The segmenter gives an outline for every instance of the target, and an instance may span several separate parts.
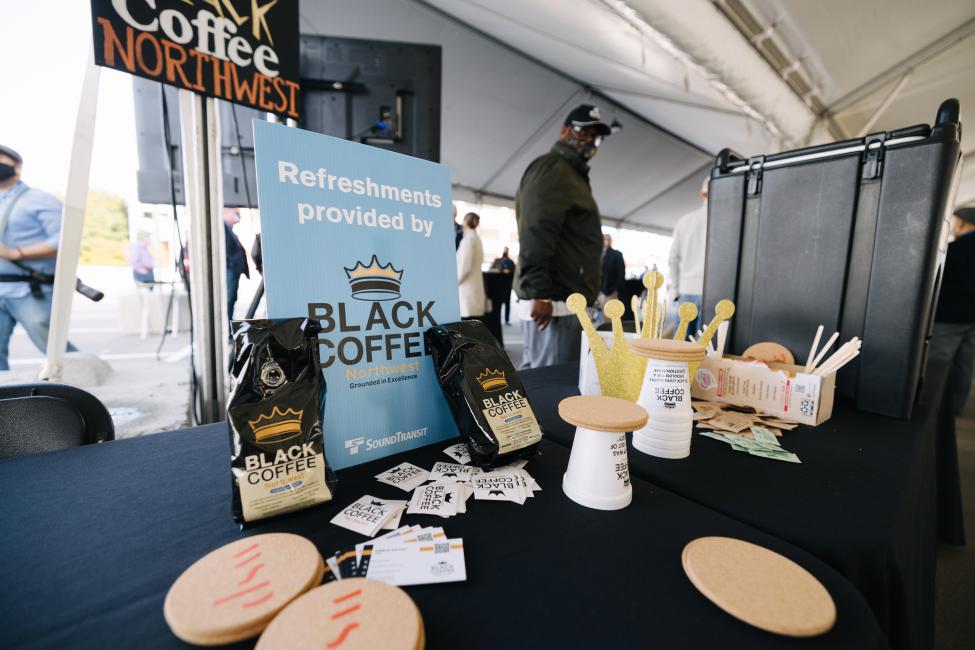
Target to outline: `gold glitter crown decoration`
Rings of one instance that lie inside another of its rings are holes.
[[[639,398],[648,359],[633,353],[625,339],[622,318],[625,308],[620,300],[610,300],[604,305],[603,312],[612,322],[613,340],[612,347],[608,347],[593,325],[587,311],[585,296],[577,293],[569,296],[566,302],[568,308],[579,320],[587,336],[599,379],[601,394],[635,402]],[[634,298],[631,304],[636,322],[636,331],[640,338],[661,338],[666,311],[666,303],[657,302],[658,293],[664,282],[664,276],[654,268],[644,275],[643,283],[649,294],[641,311],[638,298]],[[716,314],[699,341],[706,346],[714,335],[720,322],[730,317],[734,312],[734,304],[729,300],[722,300],[715,307]],[[680,321],[674,340],[685,340],[689,323],[697,317],[699,309],[692,303],[682,303],[678,310]],[[692,379],[699,364],[694,363],[689,369]]]

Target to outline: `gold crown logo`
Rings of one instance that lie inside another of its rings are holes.
[[[568,309],[576,315],[586,334],[594,360],[602,394],[635,402],[639,398],[648,360],[632,352],[625,339],[622,318],[625,308],[620,300],[609,300],[603,308],[604,315],[612,321],[613,341],[612,347],[608,347],[591,322],[587,309],[585,296],[577,293],[569,296],[566,302]],[[644,275],[643,283],[647,291],[647,298],[641,311],[637,297],[631,303],[634,315],[636,333],[641,338],[662,338],[664,322],[666,317],[666,300],[658,302],[658,293],[664,282],[664,276],[654,268]],[[721,300],[716,307],[715,316],[697,342],[706,346],[714,335],[720,322],[729,318],[734,312],[734,304],[729,300]],[[685,340],[688,326],[698,315],[697,307],[691,303],[683,303],[678,310],[680,320],[674,339]],[[689,374],[693,379],[698,363],[691,363],[689,367]]]
[[[485,371],[476,377],[476,381],[480,384],[485,391],[491,392],[507,388],[508,385],[506,380],[504,371],[496,371],[485,368]]]
[[[283,412],[278,406],[274,406],[270,414],[263,414],[254,420],[247,420],[254,434],[257,444],[267,444],[278,443],[296,437],[301,434],[301,422],[304,410],[295,410],[289,407]]]
[[[352,297],[360,300],[379,301],[399,298],[403,271],[395,269],[391,262],[385,265],[380,264],[375,253],[367,266],[358,260],[354,267],[350,268],[343,267],[352,290]]]

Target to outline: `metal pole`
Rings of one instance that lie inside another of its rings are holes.
[[[77,269],[80,253],[88,189],[97,105],[100,69],[94,65],[93,51],[90,51],[80,98],[72,147],[62,218],[53,291],[51,315],[45,364],[40,373],[39,378],[59,381],[62,375],[64,354],[67,342],[72,303],[77,277]]]
[[[184,90],[179,90],[179,96],[182,150],[184,155],[184,187],[187,207],[190,213],[189,252],[192,322],[200,424],[224,419],[224,344],[228,335],[226,323],[225,251],[219,182],[219,150],[213,101]]]
[[[877,121],[902,91],[913,74],[913,70],[909,70],[897,83],[867,121],[861,128],[856,137],[860,138],[866,136]]]

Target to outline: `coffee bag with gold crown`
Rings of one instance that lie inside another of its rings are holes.
[[[236,521],[250,522],[331,501],[336,480],[324,456],[323,427],[326,387],[320,371],[318,344],[319,323],[305,318],[283,320],[233,321],[234,354],[230,371],[232,384],[227,410],[231,449],[233,512]]]
[[[466,438],[473,463],[484,468],[506,464],[535,454],[542,434],[524,387],[505,351],[483,324],[477,321],[469,320],[430,328],[425,333],[425,340],[431,351],[439,382],[461,434]]]

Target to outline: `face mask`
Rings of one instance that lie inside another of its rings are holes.
[[[576,132],[572,131],[570,137],[570,145],[580,153],[584,159],[589,160],[595,156],[604,137],[598,135],[592,138],[586,139],[576,137]]]
[[[13,177],[16,173],[14,166],[3,163],[0,163],[0,181],[3,181]]]

